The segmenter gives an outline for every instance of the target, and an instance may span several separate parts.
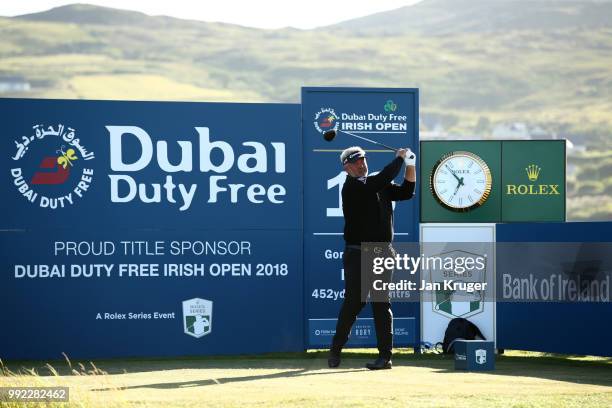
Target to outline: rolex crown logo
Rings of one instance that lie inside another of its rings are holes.
[[[525,168],[529,180],[531,181],[535,181],[538,179],[541,168],[535,164],[531,164]]]

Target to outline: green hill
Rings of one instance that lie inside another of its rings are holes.
[[[415,5],[402,8],[344,22],[334,27],[371,34],[385,34],[418,33],[430,35],[499,32],[519,30],[539,30],[596,29],[612,27],[612,2],[608,0],[425,0]]]
[[[264,30],[226,24],[191,21],[86,5],[73,5],[13,18],[0,18],[0,96],[11,97],[268,102],[299,102],[300,86],[366,86],[417,87],[421,89],[421,128],[425,137],[492,137],[499,125],[520,122],[546,136],[566,137],[587,148],[586,158],[612,149],[612,1],[542,0],[426,0],[415,5],[313,30]],[[599,216],[612,218],[612,200],[609,195],[612,172],[602,174],[597,187],[572,190],[576,196],[596,197],[584,205],[597,208]],[[585,219],[593,215],[577,204],[572,216]],[[580,162],[570,177],[577,182],[582,168]]]

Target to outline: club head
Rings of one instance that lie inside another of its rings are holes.
[[[334,130],[331,130],[324,132],[323,136],[326,141],[331,142],[336,136],[336,131]]]

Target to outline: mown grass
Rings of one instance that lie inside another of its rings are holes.
[[[394,358],[394,370],[372,373],[362,366],[376,355],[372,350],[359,349],[346,352],[340,369],[326,369],[326,352],[290,353],[255,356],[211,357],[168,359],[143,359],[110,360],[82,363],[57,361],[48,366],[43,362],[10,362],[3,366],[0,385],[61,385],[70,387],[71,402],[63,406],[103,407],[108,406],[194,407],[199,406],[278,406],[301,407],[369,406],[402,407],[406,406],[439,407],[469,406],[474,407],[606,407],[612,405],[612,358],[565,356],[523,352],[511,352],[497,358],[497,368],[494,372],[472,373],[454,371],[452,357],[428,354],[416,355],[409,351],[398,350]]]

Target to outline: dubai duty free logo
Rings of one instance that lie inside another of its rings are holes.
[[[16,152],[11,158],[14,162],[10,171],[17,191],[29,202],[42,208],[56,209],[71,206],[88,191],[93,180],[94,169],[87,163],[96,157],[93,151],[88,151],[80,139],[76,137],[76,130],[58,123],[57,127],[38,124],[32,127],[32,133],[14,141]]]
[[[321,108],[315,115],[314,122],[314,126],[318,132],[323,133],[332,130],[338,130],[339,126],[338,117],[333,108]]]

